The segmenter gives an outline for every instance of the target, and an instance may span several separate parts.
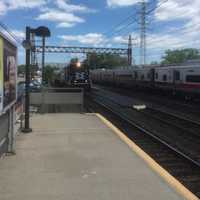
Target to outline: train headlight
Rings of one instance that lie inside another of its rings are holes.
[[[77,68],[80,68],[81,67],[81,63],[79,62],[77,62],[76,65]]]

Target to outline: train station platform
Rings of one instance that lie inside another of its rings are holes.
[[[185,198],[180,194],[153,170],[147,164],[137,153],[120,138],[115,129],[106,119],[99,115],[91,114],[48,114],[40,115],[34,114],[31,119],[31,125],[34,131],[29,134],[20,134],[17,139],[16,146],[16,155],[5,157],[0,160],[0,199],[3,200],[123,200],[180,200]]]

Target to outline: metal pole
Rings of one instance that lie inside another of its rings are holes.
[[[22,128],[22,132],[27,133],[33,132],[32,131],[32,129],[30,127],[30,112],[29,114],[30,98],[29,90],[30,82],[30,58],[31,50],[32,49],[28,48],[26,50],[26,63],[25,80],[25,126],[23,130]],[[26,27],[26,41],[29,42],[30,42],[30,37],[31,31],[30,27]]]
[[[45,37],[42,37],[42,83],[41,88],[42,100],[41,109],[41,113],[45,113],[45,101],[44,103],[45,99],[44,88],[45,74],[45,68],[44,70],[45,66]]]
[[[131,66],[132,64],[132,39],[131,35],[129,35],[128,48],[128,65]]]
[[[42,37],[42,85],[43,87],[43,83],[45,79],[45,75],[44,77],[45,73],[44,75],[45,69],[44,70],[45,66],[45,37]]]

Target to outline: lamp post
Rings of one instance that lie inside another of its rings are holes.
[[[47,27],[41,26],[39,27],[38,28],[34,30],[35,35],[39,37],[42,37],[42,87],[43,85],[44,79],[44,75],[45,59],[45,39],[46,37],[50,37],[51,34],[49,29]]]
[[[49,29],[47,27],[42,26],[38,27],[35,31],[35,35],[39,37],[42,37],[42,82],[41,89],[42,97],[42,101],[41,110],[43,114],[44,110],[44,80],[45,76],[43,75],[45,75],[44,71],[45,73],[44,67],[45,69],[45,39],[46,37],[50,37],[51,34]]]
[[[30,115],[29,111],[30,101],[30,95],[29,91],[30,81],[30,61],[31,47],[31,43],[30,39],[31,29],[30,27],[26,27],[26,40],[24,40],[22,44],[26,51],[26,62],[25,79],[25,125],[23,129],[22,128],[22,132],[27,133],[33,132],[32,131],[32,129],[30,127]]]
[[[26,38],[23,42],[22,44],[26,51],[26,63],[25,82],[25,125],[23,129],[22,128],[22,132],[27,133],[33,132],[32,131],[32,129],[30,127],[30,114],[29,110],[30,104],[30,59],[32,47],[31,42],[31,33],[34,33],[36,36],[41,37],[42,37],[44,41],[45,36],[46,37],[50,37],[50,32],[48,28],[43,26],[40,26],[39,28],[33,29],[29,27],[26,27]],[[43,52],[43,58],[44,56],[45,42],[42,44],[44,45]],[[43,60],[43,66],[44,64],[44,58]]]

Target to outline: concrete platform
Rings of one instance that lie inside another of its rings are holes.
[[[91,114],[49,114],[47,115],[33,115],[31,122],[34,132],[26,135],[20,135],[17,140],[17,155],[4,158],[0,160],[0,200],[179,200],[183,198],[170,187],[161,177],[148,167],[146,163],[139,157],[110,129],[96,116]]]

